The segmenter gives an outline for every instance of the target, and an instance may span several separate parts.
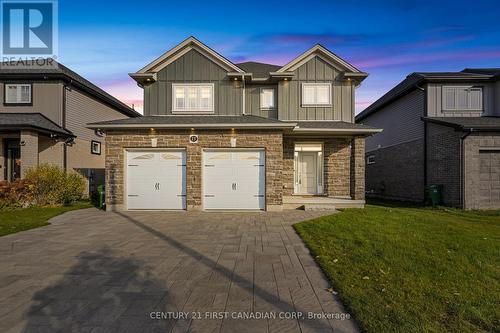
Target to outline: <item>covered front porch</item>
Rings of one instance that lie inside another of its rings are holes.
[[[0,181],[12,181],[23,178],[26,172],[29,168],[45,163],[54,164],[64,168],[64,145],[67,140],[71,140],[74,136],[68,131],[63,129],[42,115],[37,113],[27,114],[6,113],[0,115]]]
[[[348,208],[363,208],[365,203],[365,189],[364,185],[365,177],[364,142],[366,133],[316,133],[304,135],[285,135],[283,141],[283,209],[326,210]]]

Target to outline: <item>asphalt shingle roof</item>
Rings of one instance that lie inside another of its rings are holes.
[[[51,76],[63,76],[80,84],[92,92],[94,96],[112,105],[126,115],[132,117],[137,117],[142,115],[94,84],[70,69],[54,60],[54,61],[57,66],[51,66],[50,68],[37,66],[36,64],[31,66],[10,66],[5,62],[0,64],[0,77],[14,78],[17,77],[35,76],[37,75],[50,77]]]
[[[237,66],[246,72],[252,73],[254,78],[268,78],[270,72],[275,72],[281,68],[283,66],[281,66],[270,64],[255,62],[250,62],[245,62],[236,64]]]
[[[468,129],[485,130],[500,130],[500,117],[424,117],[423,119],[426,121],[444,125],[451,126],[456,128],[470,130]]]
[[[122,119],[100,122],[89,124],[90,125],[130,125],[134,124],[138,125],[145,124],[164,124],[187,125],[194,124],[198,125],[203,124],[279,124],[284,124],[281,121],[274,119],[267,118],[249,115],[235,116],[195,115],[197,116],[179,116],[145,116],[133,118]]]
[[[301,128],[316,129],[365,129],[370,130],[375,128],[361,124],[350,123],[342,121],[305,121],[301,122],[297,122],[297,127]]]
[[[1,112],[0,115],[0,128],[5,129],[22,129],[29,128],[46,132],[60,134],[67,136],[75,136],[72,132],[61,127],[46,117],[39,113],[5,113]]]

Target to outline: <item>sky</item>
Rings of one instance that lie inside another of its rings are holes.
[[[144,66],[191,35],[197,38],[233,62],[255,61],[283,65],[318,42],[361,70],[371,74],[356,91],[356,113],[360,112],[412,72],[421,71],[459,71],[467,67],[500,67],[500,6],[498,1],[469,0],[413,1],[331,1],[319,0],[297,1],[217,1],[131,1],[59,0],[59,61],[63,63],[127,104],[142,112],[142,91],[128,75]]]

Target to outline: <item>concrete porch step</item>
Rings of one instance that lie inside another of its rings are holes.
[[[330,203],[307,203],[309,204],[304,204],[303,208],[305,211],[324,210],[335,210],[335,205]]]
[[[336,198],[321,196],[283,196],[283,209],[292,209],[315,210],[331,210],[347,208],[364,208],[365,200],[355,200],[348,198]]]

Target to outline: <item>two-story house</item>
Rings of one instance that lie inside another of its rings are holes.
[[[364,138],[379,130],[354,123],[354,107],[355,89],[367,75],[318,44],[284,66],[250,62],[235,64],[191,36],[137,72],[130,74],[144,90],[144,117],[89,124],[89,128],[106,131],[106,185],[108,209],[279,210],[284,208],[359,207],[364,206]]]
[[[140,114],[68,68],[55,62],[50,68],[41,67],[34,63],[20,67],[14,64],[4,63],[0,66],[0,138],[0,180],[12,181],[23,177],[26,170],[31,167],[47,163],[57,165],[66,170],[77,170],[92,183],[104,181],[104,134],[87,128],[86,124],[90,122],[141,116]]]
[[[379,197],[403,200],[420,201],[424,200],[424,191],[427,185],[442,185],[444,205],[470,209],[487,209],[500,208],[500,69],[465,69],[461,72],[413,73],[357,116],[355,120],[359,123],[384,128],[383,132],[368,138],[366,145],[367,168],[366,166],[367,191]]]

